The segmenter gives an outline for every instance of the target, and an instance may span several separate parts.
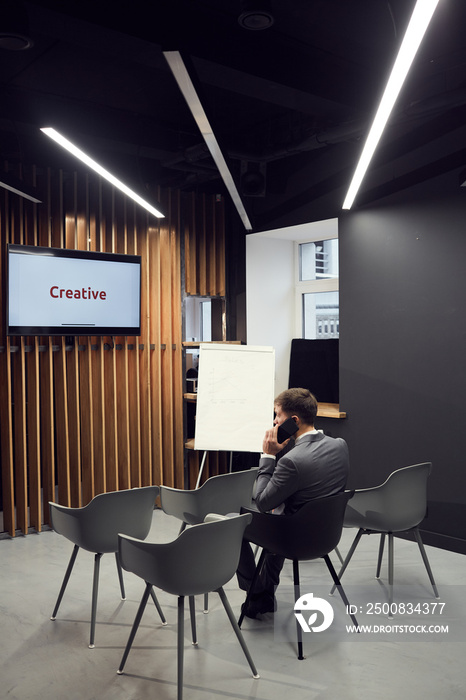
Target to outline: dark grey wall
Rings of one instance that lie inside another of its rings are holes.
[[[396,468],[424,461],[434,463],[428,489],[429,509],[422,527],[424,542],[466,553],[466,191],[460,190],[456,196],[446,199],[413,202],[346,214],[340,222],[340,407],[348,412],[348,419],[340,421],[322,420],[320,424],[328,433],[344,437],[349,444],[351,459],[350,487],[365,487],[379,484]]]

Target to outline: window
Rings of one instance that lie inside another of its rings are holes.
[[[200,305],[201,309],[200,320],[200,339],[203,341],[212,341],[211,305],[212,307],[211,300],[206,301],[202,301]]]
[[[339,338],[338,248],[338,238],[314,241],[297,244],[297,254],[298,268],[296,290],[296,301],[298,332],[305,339]]]
[[[316,339],[339,338],[338,329],[339,295],[337,291],[328,292],[306,293],[302,294],[303,313],[302,326],[303,331],[302,337],[306,339]]]
[[[198,342],[199,341],[211,341],[212,337],[212,306],[211,299],[205,297],[187,296],[185,300],[185,336],[186,340]]]
[[[338,239],[331,239],[329,240],[304,243],[299,245],[300,269],[299,277],[300,281],[305,281],[334,278],[338,278]]]

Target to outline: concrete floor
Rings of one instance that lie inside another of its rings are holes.
[[[323,560],[301,564],[303,594],[312,591],[315,596],[326,596],[335,610],[335,633],[304,634],[305,660],[296,659],[290,565],[286,564],[278,594],[279,613],[243,623],[244,636],[261,677],[254,680],[216,593],[210,595],[210,614],[202,614],[201,599],[197,599],[198,647],[191,646],[188,620],[185,627],[185,700],[332,700],[453,699],[466,698],[466,630],[465,563],[464,556],[426,547],[445,611],[441,617],[428,614],[422,621],[449,624],[449,634],[345,635],[343,622],[349,622],[339,597],[328,597],[330,577]],[[49,620],[73,545],[52,531],[0,540],[0,698],[11,700],[140,700],[147,698],[176,700],[176,599],[162,592],[158,596],[169,624],[163,628],[153,605],[149,603],[122,676],[116,674],[145,583],[131,574],[125,574],[127,600],[121,602],[114,558],[107,554],[102,560],[95,649],[88,649],[93,556],[81,551],[55,623]],[[403,624],[415,621],[403,614],[389,620],[385,615],[365,615],[371,603],[387,600],[385,584],[374,580],[378,537],[364,537],[342,581],[351,600],[363,612],[358,623]],[[395,601],[436,602],[415,543],[395,540]],[[156,509],[149,540],[169,541],[178,535],[179,522]],[[244,596],[233,579],[225,588],[234,612],[238,613]],[[346,552],[355,533],[345,529],[340,547],[342,553]],[[292,621],[291,639],[281,629],[283,615]]]

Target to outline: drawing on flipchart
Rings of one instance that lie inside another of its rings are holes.
[[[264,431],[273,421],[273,401],[275,360],[273,348],[215,347],[210,346],[202,348],[200,353],[195,435],[195,449],[257,452],[261,450]]]
[[[208,394],[211,402],[220,403],[229,403],[233,402],[243,404],[251,402],[251,381],[260,382],[263,376],[265,382],[270,374],[270,368],[264,365],[263,361],[253,363],[252,358],[241,358],[241,362],[230,362],[218,363],[210,368],[207,373],[202,375],[202,383],[204,386],[206,395]],[[238,374],[238,368],[244,370],[242,374]],[[247,359],[249,364],[245,364],[244,359]],[[203,393],[201,388],[200,395]]]

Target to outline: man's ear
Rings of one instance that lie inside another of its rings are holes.
[[[301,420],[300,422],[300,418],[296,415],[292,415],[291,417],[295,422],[299,427]]]

